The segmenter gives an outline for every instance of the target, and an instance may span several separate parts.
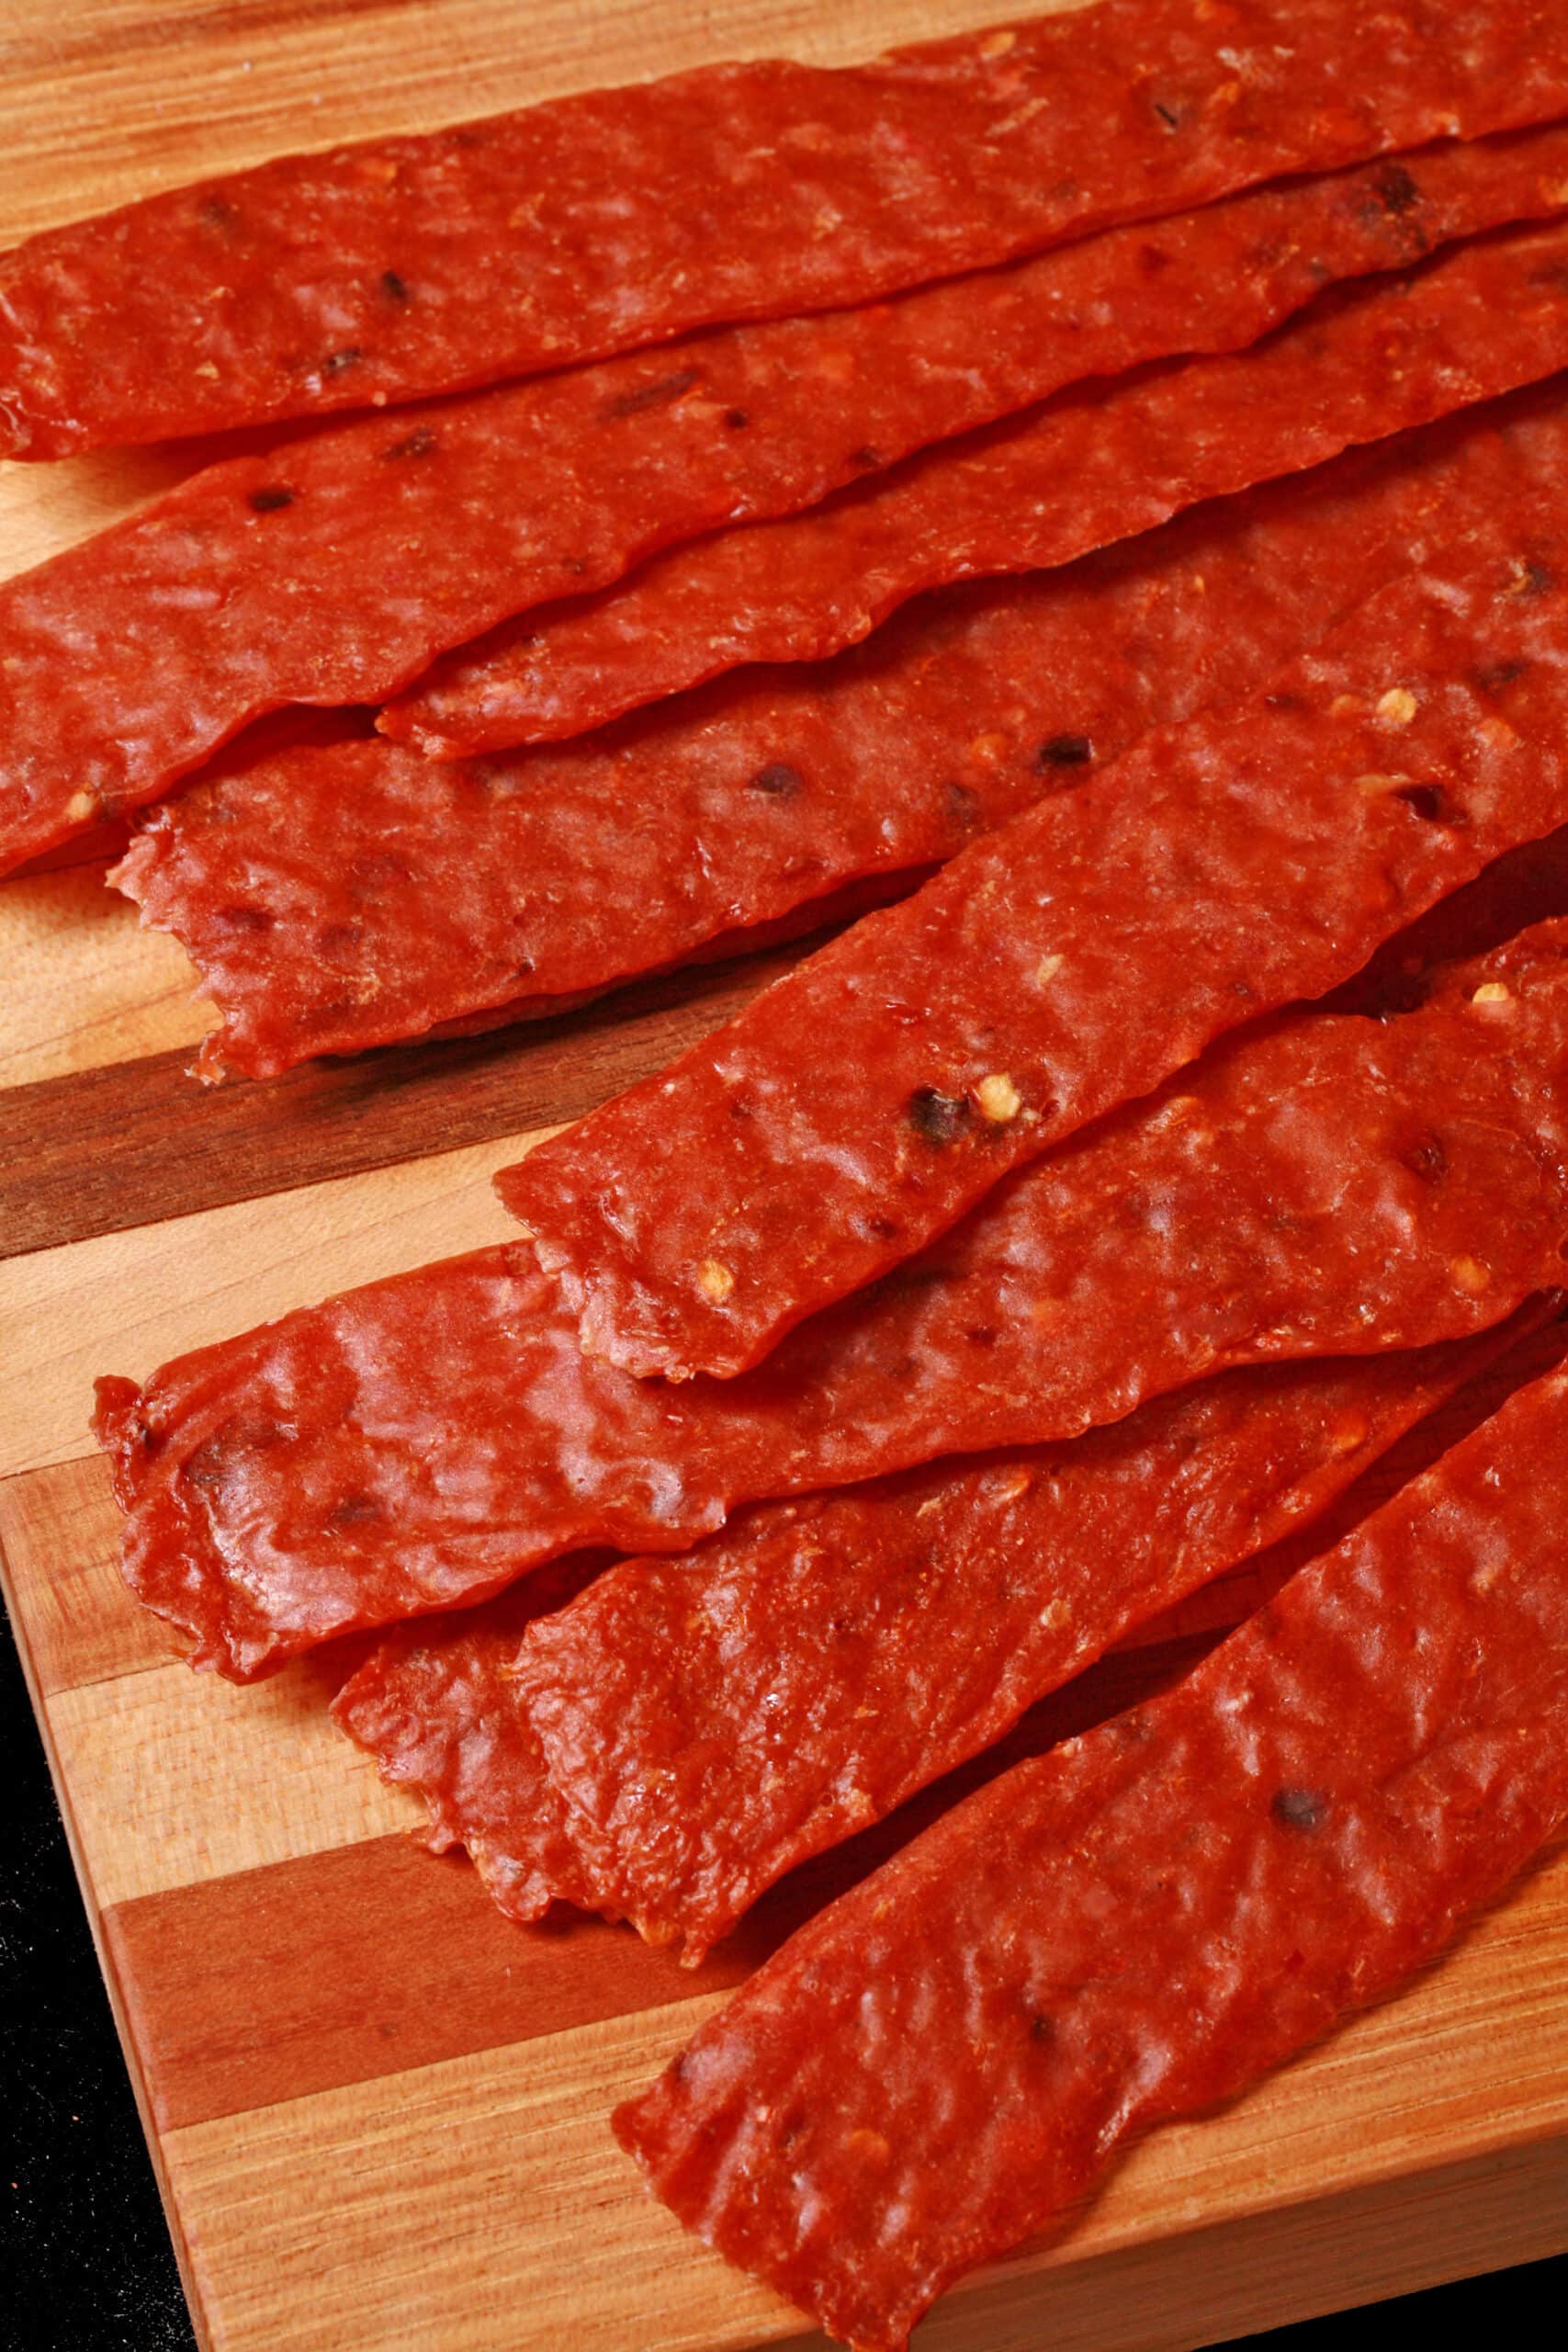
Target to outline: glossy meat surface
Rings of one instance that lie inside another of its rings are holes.
[[[521,1246],[486,1250],[377,1283],[174,1362],[145,1383],[102,1382],[97,1425],[127,1515],[124,1570],[137,1596],[186,1633],[197,1661],[244,1679],[335,1634],[479,1601],[552,1555],[599,1544],[627,1553],[685,1550],[741,1502],[845,1484],[951,1453],[1066,1439],[1201,1376],[1245,1363],[1411,1348],[1493,1328],[1533,1291],[1560,1283],[1568,1222],[1564,1087],[1568,1080],[1568,925],[1549,924],[1443,979],[1422,1008],[1385,1023],[1359,1015],[1310,1015],[1231,1048],[1026,1173],[915,1263],[789,1340],[767,1364],[738,1383],[643,1384],[581,1353],[575,1328]]]
[[[1438,20],[1422,0],[1390,0],[1370,19],[1356,0],[1107,0],[1083,19],[1056,17],[910,49],[866,66],[831,72],[773,61],[713,66],[635,88],[588,93],[491,119],[276,160],[38,236],[0,260],[0,456],[40,457],[451,390],[655,342],[714,322],[832,308],[1042,248],[1117,221],[1164,214],[1281,174],[1348,164],[1456,132],[1468,138],[1568,112],[1568,31],[1551,0],[1449,0]]]
[[[1565,363],[1562,280],[1551,271],[1568,251],[1568,229],[1462,247],[1407,281],[1399,276],[1331,294],[1255,348],[1129,380],[1093,384],[949,446],[934,447],[798,515],[680,546],[600,595],[530,615],[448,656],[381,716],[382,729],[443,757],[571,734],[743,664],[822,659],[865,637],[913,594],[955,580],[1058,565],[1210,497],[1224,495],[1548,374]],[[1564,202],[1564,132],[1556,127],[1487,149],[1450,149],[1359,175],[1367,209],[1403,200],[1403,180],[1432,179],[1424,216],[1433,240]]]
[[[1065,2217],[1134,2135],[1231,2098],[1443,1949],[1466,1914],[1500,1893],[1568,1813],[1568,1374],[1536,1381],[1284,1591],[1168,1694],[999,1777],[796,1934],[695,2037],[649,2094],[617,2111],[615,2128],[682,2222],[861,2352],[898,2352],[919,2315],[956,2277]]]
[[[1008,1175],[1116,1105],[1146,1092],[1233,1026],[1347,979],[1385,939],[1510,847],[1568,821],[1568,539],[1551,512],[1492,526],[1373,595],[1254,699],[1152,735],[1102,774],[1048,798],[964,852],[903,905],[870,916],[768,989],[711,1037],[496,1178],[580,1326],[585,1350],[637,1374],[733,1375],[761,1360],[787,1330],[913,1254]]]
[[[784,1871],[885,1817],[926,1784],[996,1743],[1036,1700],[1085,1668],[1132,1628],[1322,1511],[1400,1436],[1495,1356],[1518,1324],[1416,1353],[1250,1368],[1198,1384],[1069,1442],[947,1464],[803,1500],[760,1506],[690,1555],[616,1563],[567,1608],[510,1636],[487,1606],[416,1642],[386,1641],[343,1689],[333,1713],[389,1777],[424,1794],[443,1841],[471,1842],[494,1898],[514,1918],[536,1919],[555,1898],[631,1920],[649,1942],[679,1941],[694,1965]]]
[[[209,468],[132,518],[0,589],[0,864],[10,863],[163,792],[246,722],[279,704],[367,704],[408,681],[436,653],[536,603],[616,578],[642,555],[698,530],[794,509],[939,436],[987,421],[1085,376],[1173,351],[1241,344],[1310,299],[1321,283],[1420,253],[1427,238],[1568,203],[1568,130],[1557,128],[1236,199],[1235,203],[847,314],[759,325],[399,417],[374,416],[283,448]],[[1501,344],[1514,381],[1540,332],[1523,323]],[[1444,379],[1435,354],[1421,381]]]
[[[467,764],[432,763],[366,740],[233,754],[151,820],[114,875],[153,926],[177,934],[224,1017],[196,1065],[201,1076],[271,1076],[309,1056],[392,1042],[481,1012],[526,1011],[728,944],[744,945],[760,923],[803,919],[850,881],[897,886],[1018,813],[1071,773],[1114,758],[1145,731],[1258,685],[1374,588],[1482,523],[1530,518],[1568,484],[1568,408],[1559,382],[1194,514],[1063,571],[999,588],[950,591],[891,622],[867,647],[818,669],[765,673],[716,685],[601,738]]]

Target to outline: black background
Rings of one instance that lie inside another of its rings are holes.
[[[0,1915],[0,2129],[6,2134],[6,2238],[0,2251],[0,2278],[19,2289],[11,2343],[30,2352],[192,2352],[192,2336],[151,2168],[8,1626],[0,1616],[0,1765],[10,1803]],[[1558,2309],[1568,2282],[1568,2256],[1248,2339],[1271,2352],[1359,2352],[1429,2331],[1503,2332],[1521,2342],[1540,2340],[1540,2312]]]

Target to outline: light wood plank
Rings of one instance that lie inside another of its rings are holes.
[[[0,1034],[0,1089],[179,1048],[192,1048],[216,1020],[215,1011],[194,997],[195,972],[180,944],[169,935],[141,927],[138,910],[107,885],[105,865],[95,864],[12,878],[0,887],[0,970],[6,974],[6,1019]]]
[[[227,1206],[0,1262],[0,1477],[86,1452],[94,1376],[112,1371],[142,1379],[164,1360],[354,1284],[397,1272],[443,1255],[515,1237],[518,1230],[490,1189],[490,1176],[539,1139],[540,1131]]]
[[[320,1678],[299,1667],[254,1688],[242,1690],[176,1663],[58,1693],[46,1702],[62,1772],[73,1791],[78,1838],[99,1908],[422,1826],[425,1809],[409,1792],[383,1787],[370,1760],[332,1727]]]

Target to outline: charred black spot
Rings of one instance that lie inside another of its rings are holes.
[[[870,445],[860,445],[850,453],[850,463],[859,471],[873,471],[881,469],[885,462],[880,452]]]
[[[1393,797],[1408,806],[1416,816],[1427,821],[1440,821],[1452,825],[1462,823],[1462,812],[1456,811],[1447,800],[1439,787],[1429,784],[1404,786]]]
[[[964,1337],[973,1345],[983,1348],[990,1348],[998,1344],[998,1333],[995,1328],[987,1325],[977,1325],[965,1329]]]
[[[254,512],[265,514],[287,508],[294,503],[295,493],[291,489],[281,485],[267,485],[256,489],[249,493],[248,503]]]
[[[739,430],[747,428],[751,422],[748,413],[738,407],[732,407],[726,412],[724,421],[727,427],[732,430]]]
[[[1091,763],[1095,754],[1091,739],[1084,735],[1063,733],[1047,740],[1037,748],[1034,765],[1041,772],[1076,768]]]
[[[1510,684],[1526,673],[1529,665],[1525,660],[1515,658],[1502,658],[1480,665],[1473,674],[1477,689],[1489,697],[1495,698]]]
[[[363,1493],[348,1495],[339,1499],[331,1511],[329,1524],[340,1528],[367,1524],[379,1521],[384,1516],[382,1506],[373,1498]]]
[[[203,199],[199,208],[198,217],[204,224],[216,229],[228,230],[235,224],[238,216],[233,206],[220,197],[211,195]]]
[[[435,434],[429,427],[422,426],[386,447],[383,456],[389,460],[418,459],[433,454],[439,446]]]
[[[409,289],[406,283],[396,271],[389,269],[383,272],[380,282],[382,289],[388,299],[400,304],[406,304],[410,299]]]
[[[316,946],[322,955],[330,956],[354,951],[359,944],[363,935],[362,926],[355,922],[339,922],[323,925],[316,933]]]
[[[786,798],[795,797],[804,789],[804,780],[798,770],[785,763],[777,762],[768,763],[750,779],[750,788],[770,797]]]
[[[1377,198],[1384,212],[1393,218],[1403,217],[1421,204],[1421,188],[1406,168],[1396,163],[1390,163],[1380,169],[1372,183]]]
[[[1036,2012],[1030,2015],[1029,2029],[1030,2038],[1036,2042],[1050,2043],[1055,2039],[1056,2030],[1054,2020],[1047,2015]]]
[[[973,789],[956,782],[947,782],[943,787],[943,798],[947,819],[955,830],[965,836],[975,832],[980,820],[981,810],[978,796]]]
[[[214,920],[226,931],[235,933],[254,933],[266,932],[273,927],[274,916],[265,908],[235,904],[218,909]]]
[[[1437,1183],[1448,1173],[1450,1164],[1443,1142],[1434,1134],[1428,1134],[1419,1139],[1401,1156],[1404,1164],[1425,1182]]]
[[[1153,109],[1156,116],[1168,130],[1174,130],[1179,128],[1181,118],[1178,112],[1161,101],[1156,100],[1153,104]]]
[[[634,388],[613,397],[607,404],[606,413],[614,418],[626,417],[673,402],[682,397],[697,381],[698,372],[694,368],[687,368]]]
[[[882,1216],[873,1216],[866,1220],[865,1230],[871,1238],[886,1242],[897,1238],[899,1229],[896,1222]]]
[[[927,1086],[916,1090],[909,1099],[908,1108],[908,1123],[924,1139],[935,1145],[945,1146],[956,1140],[971,1119],[971,1109],[967,1097],[945,1095],[934,1087]]]
[[[1299,1787],[1286,1787],[1277,1791],[1271,1802],[1270,1810],[1274,1819],[1282,1826],[1305,1835],[1316,1831],[1327,1817],[1328,1802],[1321,1792]]]
[[[327,356],[322,364],[322,373],[330,379],[349,370],[361,363],[363,356],[361,349],[356,346],[347,346]]]
[[[1555,574],[1550,566],[1539,559],[1520,560],[1509,586],[1511,593],[1517,597],[1532,598],[1551,594],[1556,586]]]
[[[1145,276],[1153,277],[1162,274],[1171,266],[1171,255],[1166,248],[1151,242],[1141,245],[1138,254],[1139,266]]]

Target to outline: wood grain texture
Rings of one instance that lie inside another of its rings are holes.
[[[694,1978],[601,1922],[529,1935],[500,1919],[465,1862],[423,1855],[402,1834],[419,1810],[329,1729],[322,1711],[352,1646],[243,1692],[186,1671],[119,1583],[107,1476],[85,1437],[94,1373],[131,1372],[333,1290],[513,1232],[489,1189],[490,1170],[696,1035],[760,980],[760,967],[641,989],[559,1024],[308,1070],[277,1089],[197,1090],[178,1073],[205,1022],[183,955],[103,888],[104,855],[0,884],[0,1565],[202,2344],[212,2352],[737,2352],[769,2342],[819,2348],[795,2314],[694,2245],[644,2195],[604,2127],[614,2098],[647,2081],[733,1979],[878,1851],[874,1838],[796,1874]],[[1147,2142],[1058,2245],[1032,2250],[953,2295],[920,2333],[921,2352],[1169,2352],[1568,2245],[1568,1855],[1559,1853],[1404,2001],[1373,2012],[1224,2116]],[[284,148],[438,122],[568,89],[761,51],[838,60],[1007,15],[993,0],[8,0],[0,12],[0,110],[7,128],[0,239]],[[0,577],[40,560],[187,475],[213,444],[0,469]],[[1041,1713],[1020,1741],[1082,1727],[1174,1674],[1289,1565],[1276,1556],[1198,1597]]]
[[[0,1083],[0,1259],[313,1182],[380,1169],[422,1152],[436,1134],[446,1149],[566,1123],[657,1069],[726,1021],[791,959],[777,955],[695,969],[619,991],[614,999],[565,1018],[525,1023],[468,1038],[436,1041],[307,1065],[277,1080],[198,1089],[187,1074],[187,1053],[154,1054],[8,1088]]]
[[[516,1228],[491,1192],[490,1175],[538,1138],[516,1134],[491,1143],[408,1160],[363,1175],[214,1206],[200,1212],[0,1261],[0,1476],[82,1454],[87,1445],[94,1376],[111,1370],[141,1379],[167,1357],[283,1314],[296,1305],[446,1255],[515,1237]]]

